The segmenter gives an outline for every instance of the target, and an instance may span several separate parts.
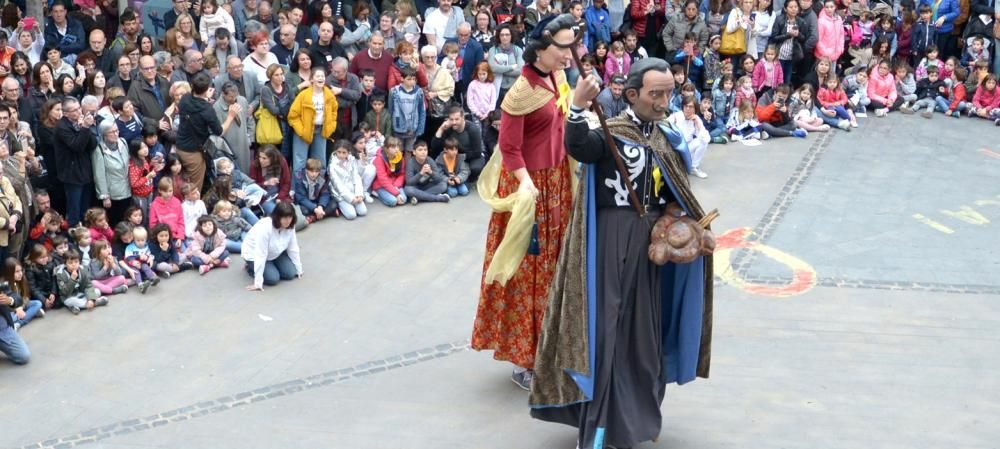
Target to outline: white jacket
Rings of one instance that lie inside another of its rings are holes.
[[[274,228],[271,217],[266,217],[257,222],[246,235],[242,243],[241,255],[247,262],[254,262],[254,285],[258,288],[263,288],[263,278],[266,262],[278,258],[282,253],[286,253],[296,268],[298,276],[303,273],[296,233],[294,229],[280,230]]]
[[[219,7],[214,14],[208,14],[200,16],[200,20],[199,31],[202,41],[207,44],[211,38],[214,40],[214,33],[217,28],[226,28],[235,36],[235,23],[233,17],[224,9]]]

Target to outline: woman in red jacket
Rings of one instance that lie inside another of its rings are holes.
[[[291,174],[287,163],[274,145],[265,145],[260,148],[257,157],[251,163],[249,176],[267,192],[260,204],[266,215],[270,215],[278,201],[287,202],[292,202],[290,194],[291,184]]]

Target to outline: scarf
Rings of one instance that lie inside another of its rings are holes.
[[[381,154],[383,159],[386,163],[392,175],[399,175],[400,173],[401,167],[400,163],[403,157],[402,152],[397,152],[395,156],[390,160],[384,151]]]

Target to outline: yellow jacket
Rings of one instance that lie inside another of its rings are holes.
[[[311,86],[299,92],[291,106],[288,115],[288,121],[290,126],[300,138],[308,144],[311,144],[315,133],[315,108],[312,101],[313,89]],[[335,132],[337,125],[337,115],[339,104],[331,89],[324,86],[324,103],[322,135],[325,140]]]

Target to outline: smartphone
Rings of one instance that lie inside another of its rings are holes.
[[[752,12],[750,16],[751,21],[752,20],[755,20],[755,18],[757,14],[756,12]]]
[[[33,29],[36,23],[34,18],[32,17],[26,17],[22,19],[24,25],[24,29],[30,31]]]

